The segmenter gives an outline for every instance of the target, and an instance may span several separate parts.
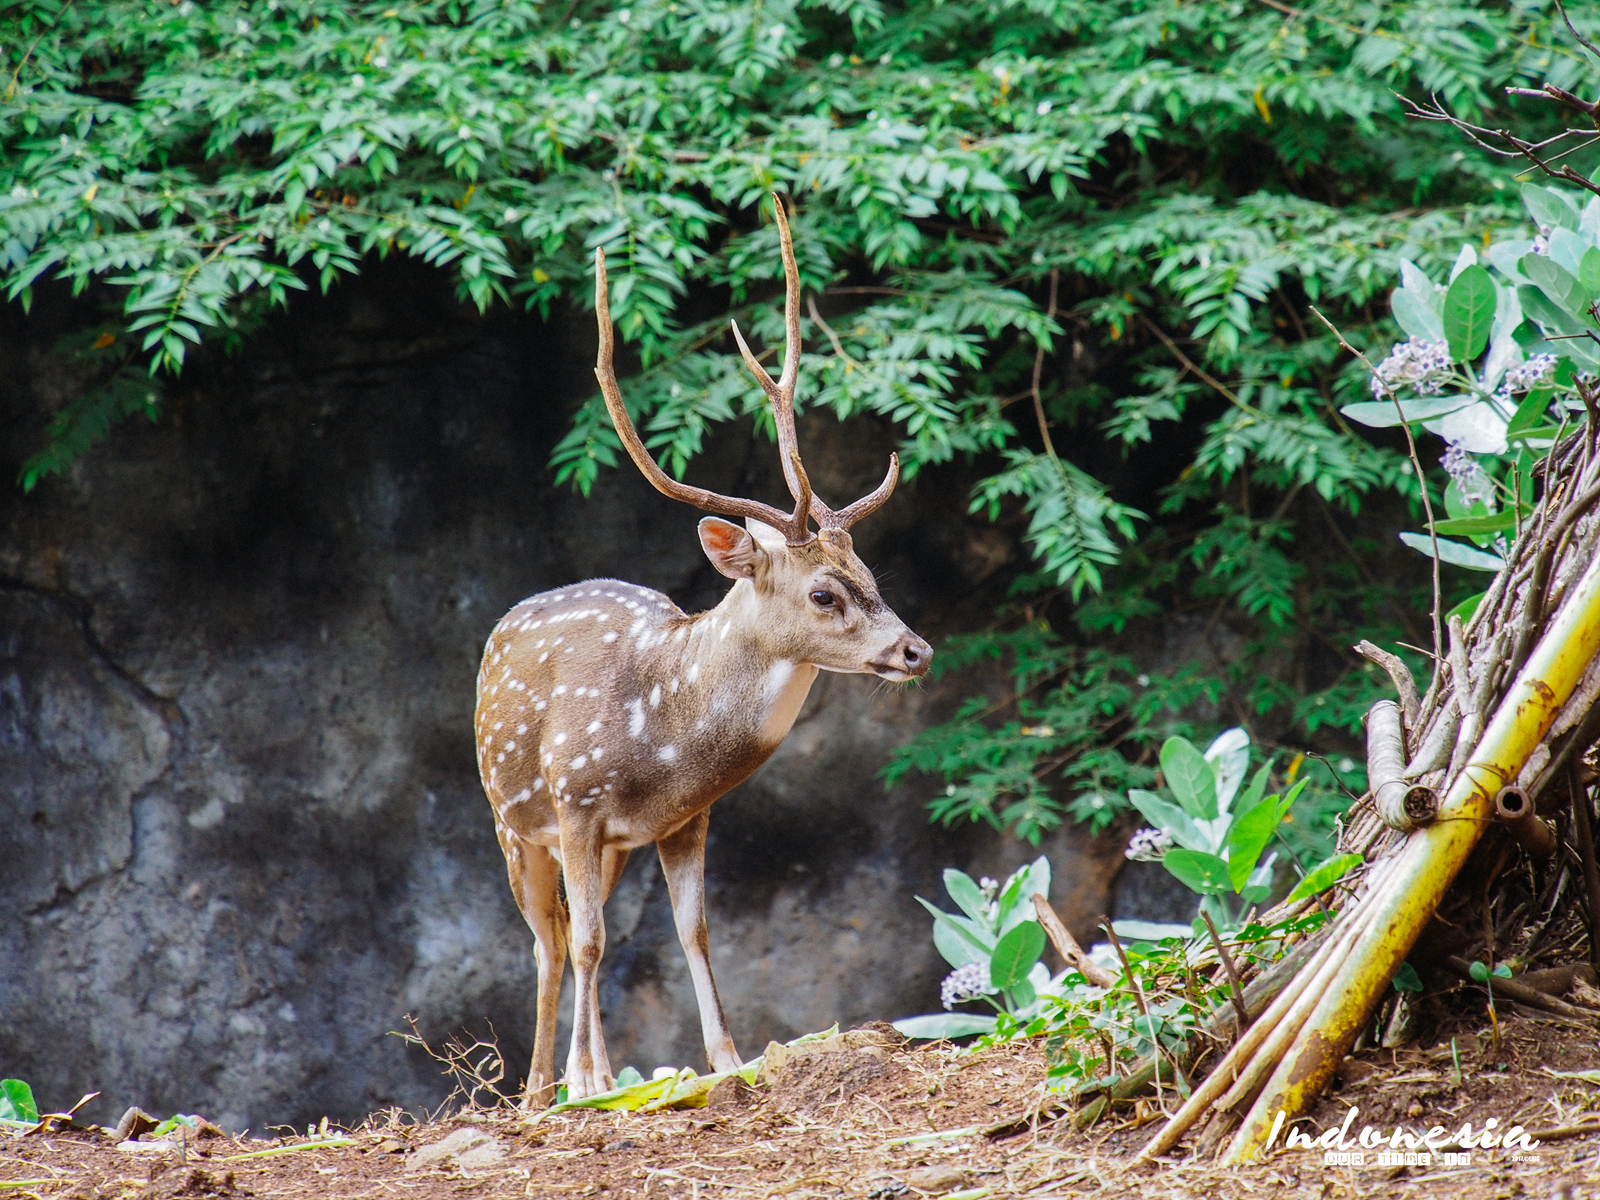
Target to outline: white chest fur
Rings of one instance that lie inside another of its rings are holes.
[[[764,683],[763,699],[765,707],[759,735],[764,743],[774,745],[781,741],[790,730],[818,674],[816,665],[779,660],[769,668]]]

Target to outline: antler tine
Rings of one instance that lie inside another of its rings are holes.
[[[809,481],[803,483],[804,499],[798,496],[795,511],[791,514],[757,501],[731,497],[681,483],[664,472],[644,446],[628,413],[617,383],[613,365],[614,333],[609,313],[608,286],[603,249],[596,248],[596,311],[599,334],[599,343],[595,374],[614,426],[625,449],[647,480],[664,495],[690,504],[703,510],[730,516],[754,518],[783,532],[789,544],[805,544],[813,536],[807,527],[810,496]]]
[[[888,471],[882,483],[872,492],[837,512],[829,511],[825,516],[816,512],[818,502],[814,502],[812,507],[820,528],[848,530],[856,522],[880,508],[889,498],[898,482],[899,470],[898,455],[892,451]]]

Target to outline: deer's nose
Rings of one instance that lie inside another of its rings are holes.
[[[910,676],[921,676],[928,670],[933,654],[931,646],[924,640],[908,631],[895,646],[894,656]]]

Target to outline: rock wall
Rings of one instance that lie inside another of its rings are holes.
[[[112,1121],[124,1106],[203,1112],[235,1130],[439,1103],[449,1088],[427,1057],[391,1035],[411,1013],[429,1039],[494,1026],[514,1079],[524,1072],[532,1038],[533,940],[516,911],[474,767],[470,721],[477,656],[492,623],[521,596],[588,576],[615,575],[662,589],[691,610],[714,602],[726,584],[699,555],[692,510],[662,500],[630,470],[607,472],[590,500],[554,488],[545,462],[575,403],[590,392],[593,332],[586,319],[470,314],[423,268],[391,262],[273,319],[238,358],[198,354],[156,425],[137,421],[31,496],[0,488],[0,900],[0,1074],[25,1077],[51,1106],[100,1089],[89,1118]],[[757,775],[713,809],[708,878],[714,966],[741,1050],[829,1025],[932,1010],[943,969],[913,894],[942,898],[938,872],[951,863],[998,876],[1037,852],[976,829],[943,834],[926,823],[927,779],[886,792],[876,774],[893,747],[954,709],[972,680],[899,690],[867,678],[823,675],[788,740]],[[970,477],[957,469],[926,474],[856,532],[895,609],[929,639],[981,623],[997,598],[993,573],[1018,551],[1007,536],[963,514]],[[657,862],[637,852],[610,906],[602,1003],[614,1065],[703,1064],[696,1011]],[[27,322],[12,307],[0,323],[0,416],[8,480],[49,413],[84,383],[80,368],[49,346],[91,314],[48,290]],[[886,431],[813,419],[800,430],[817,490],[835,502],[871,488],[892,442]],[[1050,840],[1057,904],[1083,933],[1107,906],[1118,848],[1069,829]],[[737,427],[719,432],[693,470],[709,487],[770,498],[783,495],[773,447]]]

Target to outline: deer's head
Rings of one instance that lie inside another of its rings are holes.
[[[774,196],[786,285],[786,347],[781,377],[775,382],[749,350],[735,322],[732,329],[742,356],[772,403],[785,479],[796,505],[791,513],[754,500],[726,496],[680,483],[665,473],[646,450],[624,405],[613,369],[613,345],[603,250],[596,251],[596,311],[600,331],[596,374],[609,412],[625,449],[647,479],[662,493],[713,513],[746,518],[745,528],[716,516],[700,521],[700,541],[711,563],[759,606],[761,619],[754,623],[775,657],[841,672],[871,673],[896,682],[924,675],[932,659],[932,649],[885,605],[871,572],[855,553],[848,528],[888,500],[898,480],[898,457],[892,453],[886,477],[873,492],[836,512],[813,494],[798,451],[793,404],[800,356],[799,278],[782,201]]]

